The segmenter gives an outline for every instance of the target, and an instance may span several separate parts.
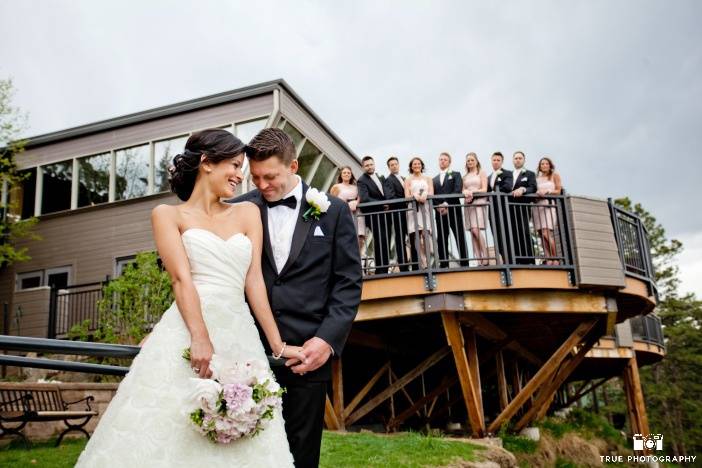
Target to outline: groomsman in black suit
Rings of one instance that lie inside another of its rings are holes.
[[[361,211],[365,216],[366,224],[373,234],[375,269],[375,274],[383,274],[388,272],[389,260],[390,240],[388,228],[388,214],[389,206],[385,204],[368,207],[362,207]],[[376,175],[374,160],[371,156],[366,156],[362,159],[363,173],[357,181],[358,192],[361,203],[383,201],[387,199],[383,185],[384,183],[384,177]]]
[[[503,201],[503,197],[497,196],[493,196],[491,202],[491,207],[493,214],[490,219],[493,232],[493,237],[495,241],[495,255],[498,259],[497,263],[509,263],[509,246],[503,245],[504,238],[502,234],[503,227],[500,217],[500,212],[505,216],[506,205]],[[488,192],[509,194],[512,190],[513,181],[512,176],[512,172],[503,168],[504,156],[498,151],[491,156],[491,162],[493,171],[488,178]]]
[[[449,266],[449,230],[453,232],[453,235],[459,250],[460,262],[461,266],[469,266],[467,248],[465,241],[463,217],[459,196],[454,198],[434,200],[434,204],[438,247],[438,255],[440,263],[440,267],[445,268]],[[451,157],[448,153],[444,152],[439,155],[439,163],[440,173],[433,178],[434,195],[462,194],[462,178],[459,172],[450,171]]]
[[[295,158],[295,147],[289,136],[278,128],[267,128],[258,133],[247,146],[246,154],[249,159],[252,180],[257,188],[237,198],[233,202],[249,201],[260,207],[263,241],[261,266],[271,308],[282,338],[287,345],[303,346],[307,362],[291,360],[272,367],[278,382],[287,389],[283,396],[283,414],[287,436],[296,467],[317,468],[319,461],[327,388],[331,375],[331,358],[340,356],[352,326],[361,298],[362,278],[357,239],[356,224],[346,203],[336,197],[328,196],[329,208],[317,216],[304,216],[311,207],[307,199],[308,187],[297,174],[298,162]]]
[[[404,272],[409,271],[409,266],[407,263],[407,256],[405,248],[405,240],[408,235],[407,224],[407,203],[395,203],[390,205],[390,210],[404,210],[395,212],[391,214],[392,226],[395,242],[395,247],[400,271]],[[399,174],[400,168],[398,157],[392,156],[387,161],[387,165],[390,173],[385,180],[384,187],[385,195],[388,200],[405,198],[404,185],[404,178]],[[413,258],[417,254],[413,252]],[[414,245],[410,248],[415,250]]]
[[[535,173],[525,168],[525,154],[521,151],[516,151],[513,156],[513,164],[514,166],[512,188],[510,201],[519,204],[511,206],[510,216],[512,231],[512,243],[514,250],[515,257],[512,263],[521,264],[534,264],[534,252],[531,235],[530,227],[531,207],[526,206],[524,203],[530,203],[534,200],[530,198],[523,198],[524,195],[535,194],[537,190],[536,176]]]

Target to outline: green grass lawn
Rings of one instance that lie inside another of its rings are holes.
[[[468,443],[442,438],[428,437],[413,433],[404,433],[387,436],[364,433],[355,433],[341,434],[324,432],[320,467],[421,467],[446,465],[457,458],[468,460],[476,459],[475,453],[482,448]],[[30,451],[15,441],[11,444],[0,449],[0,466],[17,468],[32,467],[49,467],[54,468],[73,467],[86,443],[83,439],[65,440],[58,449],[53,446],[54,441],[35,443]]]

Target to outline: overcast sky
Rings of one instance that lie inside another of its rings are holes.
[[[542,155],[552,156],[569,192],[604,197],[630,196],[651,211],[671,234],[687,246],[682,258],[683,289],[702,293],[702,196],[698,187],[702,147],[702,1],[572,1],[564,2],[334,1],[244,2],[224,1],[56,1],[0,0],[0,77],[13,77],[17,91],[15,103],[30,114],[27,137],[283,77],[359,156],[370,154],[383,162],[391,153],[399,156],[404,167],[412,155],[424,157],[430,173],[436,173],[438,152],[449,151],[458,170],[466,152],[476,151],[484,167],[489,165],[489,155],[498,149],[507,155],[522,149],[532,170]]]

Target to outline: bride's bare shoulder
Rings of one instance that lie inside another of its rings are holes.
[[[152,219],[166,219],[175,221],[178,217],[180,213],[178,207],[174,205],[160,204],[153,208],[151,215],[152,215]]]
[[[242,201],[232,205],[233,214],[242,217],[246,219],[260,219],[260,211],[259,207],[255,204],[251,202],[247,201]]]

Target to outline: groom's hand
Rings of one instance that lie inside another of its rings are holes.
[[[292,371],[298,374],[302,374],[313,371],[324,365],[331,355],[332,353],[332,347],[325,341],[318,337],[314,337],[303,343],[303,348],[307,362],[295,365],[291,367]]]

